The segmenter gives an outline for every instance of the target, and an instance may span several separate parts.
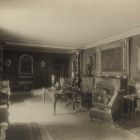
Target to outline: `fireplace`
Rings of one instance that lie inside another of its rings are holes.
[[[122,96],[127,93],[127,79],[122,78],[108,77],[95,77],[95,84],[94,89],[92,95],[92,102],[93,106],[90,110],[89,114],[91,119],[101,120],[113,123],[113,122],[121,117],[122,100]]]

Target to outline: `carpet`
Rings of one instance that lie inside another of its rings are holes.
[[[136,140],[137,138],[123,129],[119,128],[120,127],[116,128],[111,126],[106,123],[98,121],[90,121],[90,119],[87,111],[85,112],[76,112],[72,110],[72,106],[65,107],[65,104],[61,103],[57,103],[57,113],[55,117],[53,114],[53,105],[54,104],[50,103],[43,104],[42,101],[38,101],[30,99],[29,100],[25,100],[21,102],[15,103],[11,105],[9,110],[10,118],[11,125],[7,131],[7,140]]]

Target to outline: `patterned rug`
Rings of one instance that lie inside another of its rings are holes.
[[[7,140],[133,140],[131,139],[136,140],[138,139],[134,136],[122,130],[117,128],[113,128],[113,127],[106,124],[98,123],[94,122],[91,124],[95,126],[89,126],[89,129],[85,124],[85,128],[84,129],[84,125],[80,127],[81,126],[67,125],[50,125],[33,123],[23,124],[15,124],[11,125],[9,129],[7,131]]]
[[[42,100],[39,101],[30,99],[29,100],[25,100],[15,103],[13,103],[10,107],[9,112],[10,116],[9,117],[11,124],[8,130],[7,131],[7,140],[136,140],[137,138],[133,135],[124,130],[119,127],[113,127],[110,125],[106,123],[98,121],[90,121],[89,117],[88,112],[76,112],[72,110],[72,106],[70,106],[66,107],[64,103],[58,103],[57,106],[57,113],[55,117],[53,114],[53,105],[54,104],[50,103],[43,104]]]

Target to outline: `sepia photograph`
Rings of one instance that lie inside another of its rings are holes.
[[[140,140],[140,0],[48,0],[0,0],[0,140]]]

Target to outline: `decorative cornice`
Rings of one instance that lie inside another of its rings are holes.
[[[118,33],[107,38],[102,39],[92,43],[90,43],[83,48],[86,49],[99,46],[100,45],[111,42],[113,41],[122,39],[134,36],[140,34],[140,25],[136,25],[135,27],[132,27],[124,31]]]
[[[47,44],[35,43],[27,42],[11,41],[2,41],[0,42],[4,42],[5,45],[10,46],[14,46],[16,47],[12,47],[10,48],[11,47],[7,48],[10,49],[14,50],[17,49],[16,46],[22,46],[19,48],[19,47],[17,48],[22,50],[24,49],[24,51],[36,51],[43,52],[58,53],[62,53],[69,54],[74,52],[76,47],[71,46],[73,47],[60,45]],[[28,47],[30,48],[25,48]]]
[[[58,44],[42,43],[38,43],[38,42],[36,43],[23,41],[13,40],[15,41],[11,40],[1,40],[1,42],[5,42],[5,44],[10,45],[26,46],[29,47],[38,47],[47,48],[45,49],[49,48],[50,49],[51,47],[53,52],[55,51],[53,49],[63,49],[63,54],[65,49],[66,53],[73,53],[75,49],[86,49],[96,47],[103,44],[108,43],[113,41],[122,39],[134,36],[140,34],[140,24],[137,25],[132,27],[118,33],[113,35],[96,41],[92,43],[89,43],[84,45],[76,44],[77,45],[71,44]],[[84,46],[86,47],[83,47]]]
[[[52,48],[63,49],[70,50],[68,49],[73,49],[76,47],[70,46],[59,45],[47,44],[37,43],[27,42],[13,41],[5,41],[5,44],[10,45],[16,45],[23,46],[36,47]]]

